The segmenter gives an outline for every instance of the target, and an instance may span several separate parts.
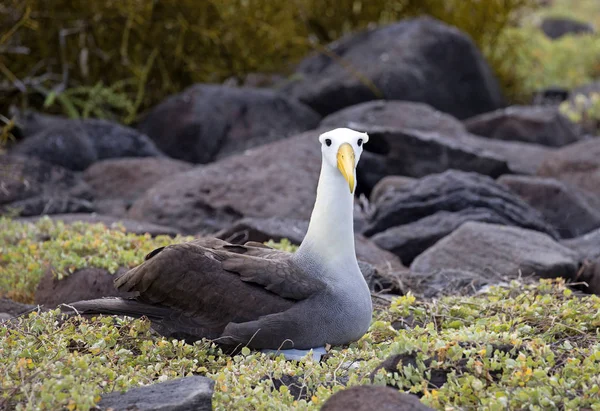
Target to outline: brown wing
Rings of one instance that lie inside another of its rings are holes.
[[[191,242],[169,246],[153,251],[142,264],[124,274],[115,280],[116,287],[121,290],[138,293],[138,302],[170,308],[180,313],[185,313],[185,318],[194,318],[196,324],[215,330],[221,330],[230,322],[240,323],[255,320],[262,316],[284,311],[292,307],[295,301],[306,298],[324,287],[321,282],[308,279],[304,273],[295,267],[290,258],[290,254],[260,245],[232,245],[218,239],[199,239]]]

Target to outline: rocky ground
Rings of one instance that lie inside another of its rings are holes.
[[[153,335],[144,322],[112,319],[56,321],[57,312],[36,313],[0,331],[0,356],[15,362],[0,374],[0,409],[27,403],[33,408],[89,409],[94,406],[122,408],[140,395],[132,390],[127,398],[107,392],[163,381],[157,391],[190,393],[160,396],[166,401],[184,401],[173,409],[211,409],[227,409],[247,395],[246,409],[318,409],[331,394],[340,391],[322,409],[350,409],[339,395],[355,396],[373,407],[374,401],[396,403],[407,409],[482,407],[489,409],[518,409],[531,402],[543,408],[577,408],[599,403],[600,346],[598,338],[600,295],[600,132],[567,119],[555,98],[529,105],[508,105],[482,54],[465,34],[432,18],[419,18],[353,35],[334,43],[330,48],[363,74],[360,79],[325,55],[311,55],[299,64],[296,74],[276,89],[197,84],[162,102],[132,127],[97,119],[75,120],[26,111],[18,116],[18,141],[0,155],[0,271],[0,296],[0,320],[19,315],[38,303],[48,308],[86,298],[114,295],[111,275],[135,265],[154,247],[207,234],[238,243],[275,240],[292,251],[303,239],[313,205],[320,164],[319,133],[339,126],[368,131],[370,138],[357,171],[358,191],[355,210],[356,252],[379,309],[369,334],[348,348],[336,347],[320,365],[307,361],[294,365],[248,352],[230,359],[208,342],[190,346]],[[551,38],[589,29],[549,20],[541,27]],[[397,390],[363,392],[340,388],[372,382],[392,386]],[[419,395],[423,405],[399,394],[398,390]],[[185,376],[178,384],[164,381]],[[593,83],[586,92],[600,89]],[[561,99],[576,98],[567,92]]]

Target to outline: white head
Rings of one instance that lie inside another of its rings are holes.
[[[365,133],[346,128],[338,128],[322,134],[319,138],[321,146],[323,160],[323,167],[329,166],[335,171],[340,173],[348,183],[350,191],[353,194],[356,186],[355,170],[363,150],[363,144],[368,142],[369,136]]]

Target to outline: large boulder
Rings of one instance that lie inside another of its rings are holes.
[[[53,164],[62,166],[68,169],[80,171],[85,169],[98,160],[103,159],[121,157],[138,157],[159,156],[163,155],[147,136],[131,128],[104,120],[97,119],[69,120],[57,121],[50,127],[42,130],[26,138],[11,149],[11,153],[36,157]]]
[[[41,160],[37,158],[15,155],[1,155],[0,160],[0,214],[9,213],[24,216],[77,212],[88,212],[93,211],[92,198],[92,191],[79,175],[70,170]]]
[[[466,120],[465,124],[468,131],[474,134],[499,140],[518,141],[556,147],[562,146],[579,141],[580,137],[577,127],[561,114],[556,106],[512,106],[507,108],[479,115]]]
[[[521,197],[531,206],[539,211],[549,223],[556,227],[562,238],[570,238],[582,235],[600,226],[600,200],[584,192],[578,188],[552,178],[546,178],[527,176],[507,175],[501,177],[496,181],[506,186],[513,192]]]
[[[461,119],[502,107],[503,99],[498,84],[482,55],[469,37],[455,28],[429,17],[420,17],[377,28],[367,30],[347,36],[327,46],[327,53],[319,53],[309,56],[299,64],[294,78],[298,79],[285,86],[284,90],[324,116],[349,106],[376,99],[417,101],[427,103],[442,111],[452,114]]]
[[[495,140],[470,134],[460,121],[425,104],[405,101],[373,101],[346,108],[323,119],[321,127],[348,127],[368,132],[371,136],[357,169],[358,191],[369,194],[379,180],[386,176],[400,174],[421,176],[429,173],[445,171],[448,167],[476,171],[486,174],[495,175],[502,170],[523,174],[534,174],[545,157],[552,149],[541,145],[514,141]]]
[[[173,175],[190,170],[194,166],[185,162],[164,157],[148,157],[144,158],[124,158],[110,159],[99,161],[87,168],[83,174],[84,179],[92,189],[96,198],[95,207],[98,212],[111,215],[124,216],[132,203],[151,187],[163,178],[169,178]]]
[[[575,238],[562,240],[561,244],[578,252],[583,260],[595,260],[600,259],[600,228],[583,235]]]
[[[453,269],[470,271],[476,273],[496,275],[500,278],[514,278],[534,275],[546,278],[562,277],[566,279],[575,279],[579,268],[579,258],[578,253],[561,245],[545,234],[527,229],[476,222],[467,222],[451,234],[438,242],[414,260],[410,267],[412,272],[427,275],[442,270]]]
[[[380,128],[369,126],[359,128],[367,130],[370,137],[369,142],[370,150],[382,150],[385,154],[385,169],[388,174],[395,174],[413,177],[422,177],[436,173],[440,173],[449,169],[455,169],[474,172],[495,177],[510,171],[506,160],[490,151],[469,146],[464,144],[456,138],[450,138],[437,132],[423,131],[411,129]],[[359,174],[366,166],[359,163]]]
[[[600,138],[595,138],[576,143],[559,149],[546,155],[537,172],[538,176],[552,177],[570,184],[590,193],[600,198]]]
[[[410,189],[410,186],[417,180],[416,178],[398,175],[391,175],[380,179],[371,192],[369,199],[370,203],[377,203],[383,200],[382,199],[395,193],[406,189]]]
[[[575,20],[563,17],[545,17],[540,26],[545,35],[551,39],[557,39],[566,35],[575,35],[590,34],[594,33],[594,28],[588,23]]]
[[[139,123],[138,129],[150,136],[157,146],[171,157],[195,163],[206,163],[299,133],[316,127],[321,117],[304,105],[275,91],[255,88],[241,88],[204,84],[197,84],[178,94],[170,97],[150,111]]]
[[[558,234],[555,228],[544,221],[542,215],[505,187],[486,176],[454,170],[450,170],[443,173],[428,176],[416,181],[393,195],[384,196],[381,201],[375,204],[375,212],[370,216],[369,223],[364,232],[368,237],[393,227],[411,223],[440,211],[457,212],[464,210],[488,209],[490,213],[489,218],[494,214],[494,218],[502,219],[505,223],[520,227],[533,229],[550,235],[556,238]]]
[[[187,172],[178,174],[157,183],[133,204],[128,213],[130,218],[178,228],[185,233],[211,233],[227,227],[242,217],[281,217],[308,220],[312,212],[321,163],[321,151],[318,136],[325,130],[316,130],[250,150],[242,155],[235,155],[204,166],[198,166]]]
[[[423,404],[416,395],[403,393],[392,387],[371,385],[359,385],[342,390],[331,396],[321,407],[320,411],[371,411],[375,410],[388,411],[426,411],[434,409]]]
[[[102,410],[112,410],[116,411],[123,410],[148,411],[211,411],[214,382],[210,378],[196,375],[185,377],[141,387],[133,387],[124,393],[114,392],[103,395],[97,406]]]
[[[393,253],[400,258],[403,264],[408,265],[419,255],[438,241],[458,228],[464,223],[470,221],[475,221],[507,225],[514,225],[513,221],[492,209],[474,207],[454,212],[446,211],[440,211],[410,223],[392,227],[376,234],[371,238],[378,246]]]
[[[443,135],[450,136],[465,134],[465,127],[461,122],[452,116],[434,109],[428,104],[406,101],[397,101],[375,100],[348,107],[327,116],[321,122],[321,126],[330,128],[345,127],[350,127],[354,124],[365,124],[375,126],[384,126],[390,128],[413,129],[423,131],[436,131]]]

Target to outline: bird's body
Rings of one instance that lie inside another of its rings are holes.
[[[235,245],[216,239],[200,239],[155,250],[146,257],[146,261],[116,279],[115,284],[119,290],[136,293],[133,299],[108,298],[71,304],[78,312],[148,316],[159,333],[188,340],[208,338],[227,346],[246,346],[259,349],[310,349],[328,344],[341,345],[359,339],[369,327],[372,311],[370,292],[357,263],[354,246],[353,213],[354,172],[363,145],[369,136],[347,129],[337,129],[320,136],[323,159],[316,200],[307,234],[298,251],[292,254],[270,248],[258,243]]]

